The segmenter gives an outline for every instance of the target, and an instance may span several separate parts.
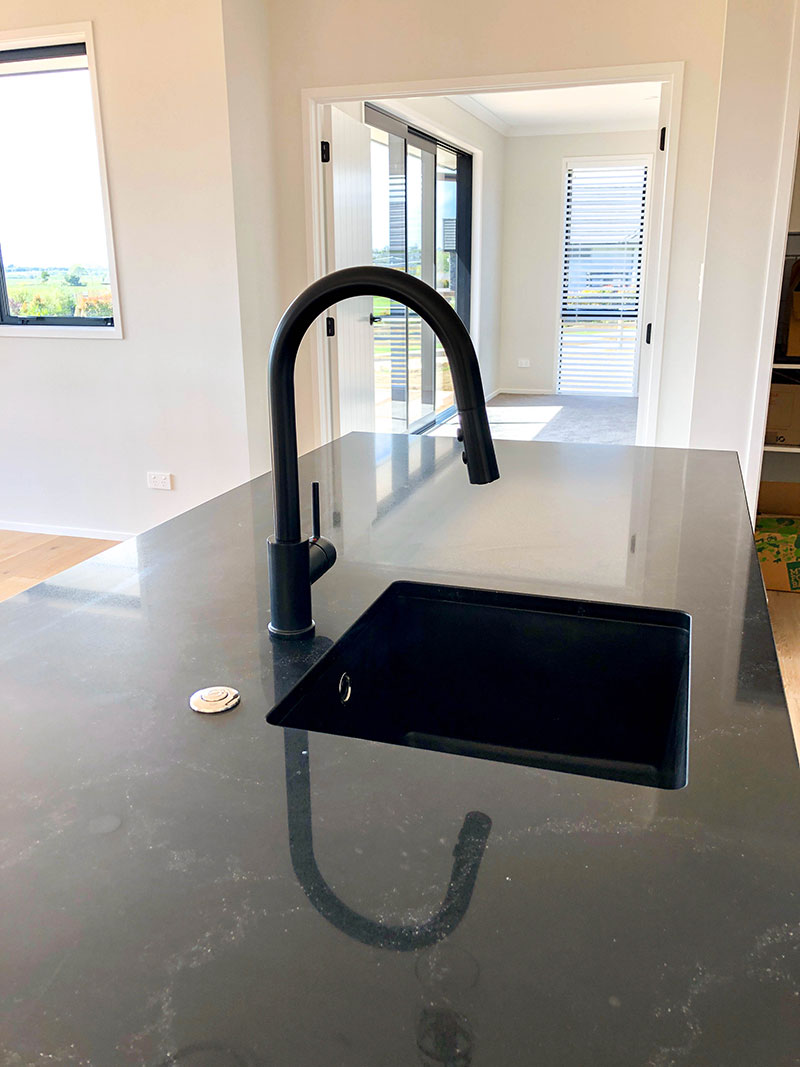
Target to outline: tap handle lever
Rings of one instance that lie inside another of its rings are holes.
[[[312,490],[312,533],[311,540],[316,541],[321,537],[320,502],[320,487],[318,481],[313,481],[311,486]]]
[[[320,501],[320,489],[319,482],[315,481],[312,484],[312,533],[309,539],[309,574],[310,580],[312,584],[332,567],[336,559],[336,548],[326,537],[321,536]]]

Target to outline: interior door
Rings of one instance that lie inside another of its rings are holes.
[[[331,106],[326,117],[330,146],[330,162],[325,164],[327,225],[326,230],[327,260],[330,271],[372,262],[370,139],[369,129],[361,121],[335,106]],[[332,365],[331,382],[332,424],[336,438],[355,430],[372,432],[375,428],[375,398],[371,318],[372,298],[367,296],[348,299],[332,309],[335,333],[328,340]]]

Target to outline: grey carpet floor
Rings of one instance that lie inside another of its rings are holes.
[[[500,394],[487,404],[493,438],[509,440],[526,440],[610,444],[633,444],[635,440],[637,409],[637,399],[625,397],[594,397],[563,395],[532,395]],[[433,435],[455,436],[457,421],[456,415],[453,419],[429,432]]]

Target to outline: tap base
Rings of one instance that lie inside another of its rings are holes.
[[[278,542],[273,538],[268,538],[267,545],[270,595],[270,616],[269,631],[274,636],[286,639],[296,639],[311,636],[314,630],[311,608],[310,557],[308,541],[292,542]]]
[[[268,623],[268,630],[271,637],[278,639],[288,640],[314,637],[315,629],[315,621],[312,619],[310,626],[300,630],[282,630],[274,627],[272,623]]]

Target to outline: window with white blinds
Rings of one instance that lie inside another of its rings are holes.
[[[564,393],[632,396],[636,394],[636,380],[648,168],[645,161],[617,161],[568,165],[566,172],[562,292],[557,391]]]

